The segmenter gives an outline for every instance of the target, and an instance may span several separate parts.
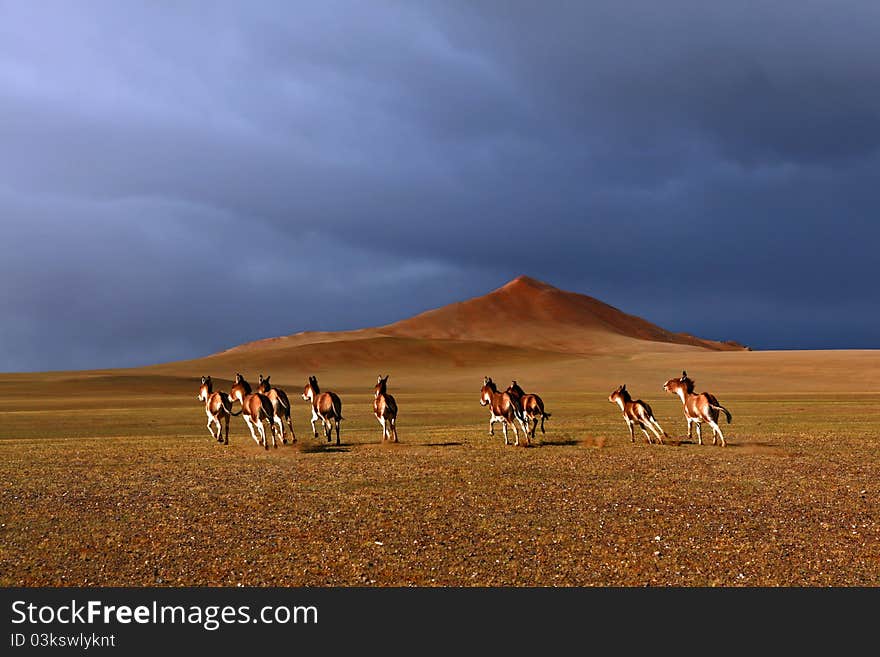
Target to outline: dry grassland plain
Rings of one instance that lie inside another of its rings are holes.
[[[305,358],[282,358],[272,350],[234,352],[206,359],[131,370],[0,375],[0,583],[4,586],[264,586],[875,586],[880,584],[880,498],[877,486],[880,448],[880,352],[732,352],[692,351],[573,358],[487,347],[478,366],[469,366],[475,346],[447,344],[444,349],[414,340],[394,343],[381,368],[341,356],[316,370]],[[210,439],[202,404],[196,400],[199,376],[210,374],[224,391],[237,370],[253,382],[263,372],[292,397],[298,443],[264,451],[252,441],[240,416],[232,419],[228,447]],[[504,446],[500,431],[488,436],[488,412],[477,401],[484,374],[505,386],[515,377],[527,391],[541,394],[552,417],[530,447]],[[660,388],[683,368],[733,412],[727,449],[688,441],[680,402]],[[667,446],[632,444],[618,408],[607,402],[608,392],[624,381],[635,397],[648,401],[672,440]],[[311,436],[308,405],[299,396],[309,373],[343,397],[342,446]],[[371,408],[372,387],[379,373],[390,373],[389,390],[398,399],[400,444],[384,444]]]

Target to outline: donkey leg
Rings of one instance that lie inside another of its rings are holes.
[[[399,442],[398,437],[398,435],[396,425],[396,417],[391,419],[391,423],[393,434],[393,439],[395,443]]]
[[[658,431],[659,424],[657,424],[655,420],[654,422],[648,424],[649,427],[656,436],[658,440],[659,444],[663,445],[663,435],[664,433],[661,427]]]
[[[502,426],[505,443],[505,445],[509,445],[507,426],[507,423],[502,421]]]
[[[267,417],[266,422],[269,426],[272,436],[272,446],[277,449],[278,446],[277,441],[277,434],[276,425],[274,417]]]
[[[698,443],[699,445],[703,445],[703,443],[701,433],[701,423],[697,422],[694,422],[698,439]]]
[[[260,446],[266,446],[265,433],[262,422],[259,418],[255,420],[249,418],[250,428],[255,441]],[[253,432],[256,428],[256,434]]]
[[[290,432],[291,437],[291,441],[292,443],[296,443],[297,441],[293,427],[292,422],[290,415],[288,415],[286,419]]]
[[[639,426],[644,435],[645,435],[647,444],[652,444],[653,442],[652,438],[651,437],[647,431],[644,424],[640,423],[639,422]]]
[[[716,444],[715,439],[715,435],[716,431],[720,438],[722,447],[726,447],[726,442],[721,429],[720,425],[717,424],[717,422],[711,422],[710,424],[713,430],[713,445]]]
[[[220,440],[220,427],[219,422],[216,416],[206,409],[207,423],[207,427],[211,434],[212,438],[217,438],[215,439]],[[216,436],[213,427],[216,422],[218,428],[218,432]]]
[[[319,419],[313,408],[311,421],[311,425],[315,439],[316,438],[318,437],[318,433],[316,428],[315,427],[315,422]]]
[[[658,430],[659,425],[653,417],[649,417],[645,423],[650,430],[656,437],[658,441],[661,446],[663,444],[662,433],[663,435],[662,429]]]
[[[267,451],[269,448],[268,441],[266,436],[265,427],[262,420],[258,418],[257,423],[261,439],[261,444]],[[274,433],[273,435],[273,441],[274,439]]]
[[[336,445],[340,445],[340,419],[336,417],[335,421],[336,441]]]
[[[278,426],[280,436],[283,444],[287,444],[287,439],[285,434],[285,430],[284,421],[281,415],[277,415],[275,418]]]
[[[692,440],[692,436],[693,424],[690,419],[687,419],[687,427],[688,431],[687,436],[689,441]]]
[[[491,416],[489,423],[489,432],[488,432],[490,436],[494,435],[494,426],[495,418]]]
[[[659,430],[664,437],[669,438],[671,437],[668,434],[662,427],[656,419],[653,420],[653,421],[658,430]]]
[[[382,430],[382,439],[383,443],[386,440],[387,436],[386,425],[386,421],[384,417],[379,417],[378,420],[381,426]]]
[[[519,423],[526,438],[529,445],[531,444],[531,436],[529,432],[529,426],[526,422],[520,421]]]
[[[254,430],[253,424],[249,416],[245,416],[245,420],[254,441],[259,445],[260,443],[259,439],[256,434]]]
[[[635,441],[634,438],[634,423],[627,421],[627,425],[630,433],[631,435],[631,443],[633,443],[633,445]]]

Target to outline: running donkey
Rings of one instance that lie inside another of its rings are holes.
[[[336,444],[340,445],[340,421],[344,419],[342,415],[342,405],[339,396],[333,392],[321,392],[315,376],[310,376],[302,394],[303,400],[309,402],[312,407],[311,425],[313,430],[314,437],[319,437],[314,423],[320,419],[328,442],[331,442],[331,427],[335,424]]]
[[[703,444],[701,433],[701,422],[707,422],[713,430],[713,445],[717,444],[717,437],[720,437],[722,447],[726,447],[726,442],[718,422],[720,411],[724,413],[729,424],[732,420],[732,415],[726,408],[720,405],[717,399],[713,394],[706,392],[694,394],[694,381],[688,377],[684,370],[681,377],[668,380],[664,385],[663,389],[678,396],[683,404],[685,417],[688,424],[688,439],[691,439],[693,424],[696,428],[699,446]]]
[[[398,438],[396,424],[398,409],[396,402],[393,396],[387,393],[387,382],[390,375],[383,376],[379,375],[374,390],[374,399],[373,406],[374,414],[382,427],[383,434],[382,441],[393,438],[393,442],[398,442]]]
[[[655,418],[650,406],[642,400],[633,400],[630,394],[626,389],[626,384],[622,384],[609,395],[609,402],[617,404],[620,408],[631,435],[631,442],[634,443],[634,427],[637,423],[647,438],[647,443],[651,444],[653,441],[646,428],[651,430],[658,440],[659,444],[663,444],[663,436],[669,438],[668,434],[664,431]]]
[[[512,426],[515,436],[515,445],[519,446],[519,433],[517,429],[517,422],[521,427],[530,445],[530,438],[521,407],[516,397],[507,392],[498,392],[497,387],[490,377],[485,377],[480,395],[480,405],[490,407],[489,435],[494,435],[494,422],[502,422],[505,445],[509,445],[507,426]]]
[[[274,412],[271,400],[264,394],[257,392],[253,392],[251,386],[240,373],[236,373],[230,395],[232,401],[239,401],[241,405],[241,412],[255,442],[269,450],[263,420],[267,422],[272,435],[273,447],[277,448],[276,432],[273,420]],[[254,430],[255,425],[259,433],[259,439]]]
[[[550,418],[551,414],[545,412],[543,401],[539,395],[532,393],[526,394],[523,389],[519,386],[515,379],[505,391],[516,398],[520,405],[528,428],[530,428],[530,435],[534,439],[539,420],[540,422],[542,433],[546,433],[544,426],[545,419]]]
[[[259,378],[258,391],[269,398],[273,407],[273,422],[278,428],[284,444],[288,444],[285,435],[285,420],[290,432],[292,443],[297,442],[291,419],[291,408],[288,396],[285,391],[270,384],[270,378],[268,375],[264,378],[260,373]]]
[[[220,391],[214,392],[211,376],[202,376],[198,399],[205,402],[205,410],[208,420],[207,426],[213,438],[227,445],[229,444],[228,437],[230,417],[240,415],[241,411],[232,413],[232,401],[227,393]],[[225,440],[221,433],[221,421],[225,423]],[[216,436],[214,430],[215,423],[217,428]]]

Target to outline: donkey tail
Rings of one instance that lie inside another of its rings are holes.
[[[222,403],[225,411],[231,416],[238,416],[242,414],[242,409],[237,412],[232,412],[232,401],[230,397],[226,397],[222,399]]]
[[[722,411],[725,414],[728,425],[732,420],[732,416],[729,410],[719,404],[710,404],[711,408]]]
[[[338,421],[345,419],[342,415],[341,408],[342,406],[341,401],[338,397],[333,400],[333,409]]]
[[[542,417],[545,419],[550,418],[552,414],[550,413],[542,412]]]

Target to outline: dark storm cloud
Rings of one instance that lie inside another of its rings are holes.
[[[875,289],[880,135],[880,6],[867,2],[704,3],[668,2],[211,3],[66,5],[34,3],[4,4],[0,33],[0,193],[2,299],[0,370],[78,368],[147,363],[201,355],[248,340],[306,329],[338,329],[386,323],[423,309],[478,294],[522,272],[596,297],[674,329],[766,347],[876,347],[880,295]]]

